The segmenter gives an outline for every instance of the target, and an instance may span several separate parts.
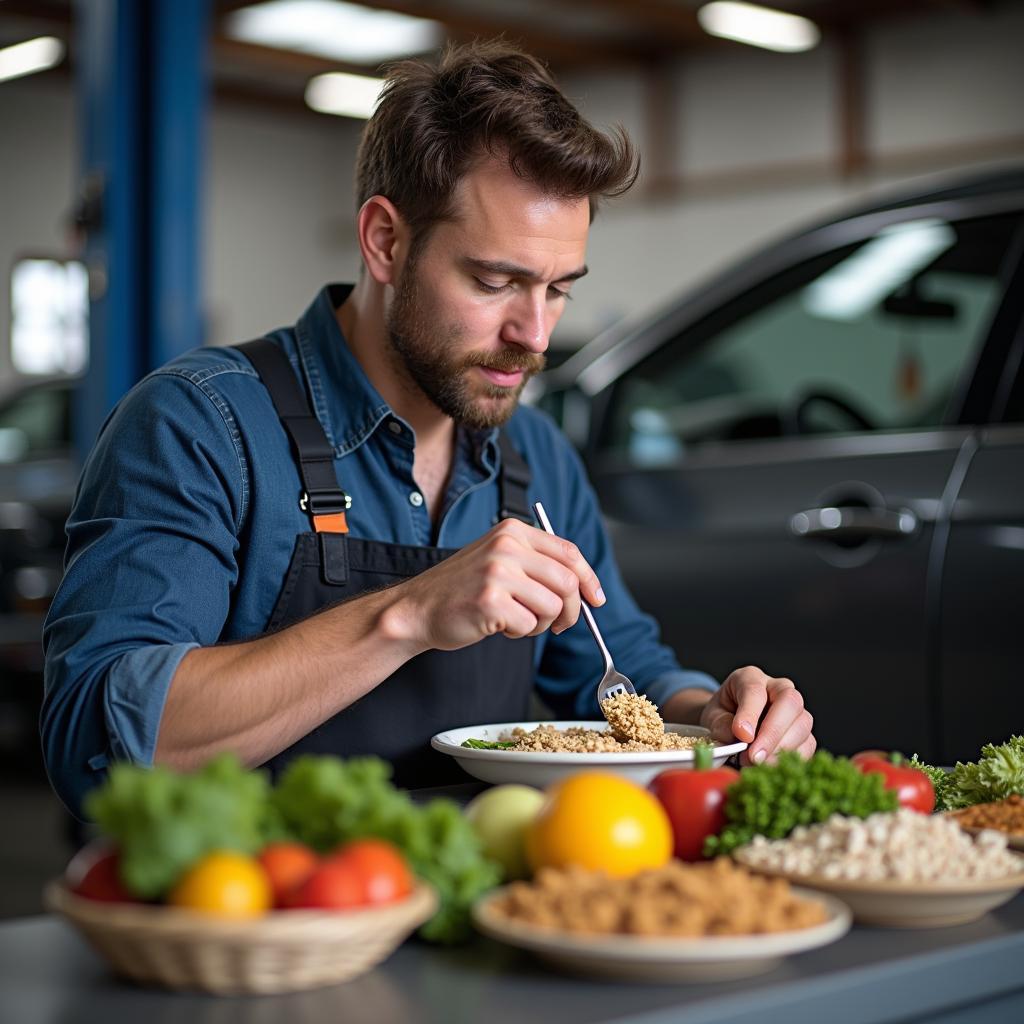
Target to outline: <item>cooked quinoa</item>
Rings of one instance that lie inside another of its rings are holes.
[[[621,742],[634,741],[641,744],[652,745],[657,749],[665,732],[664,723],[658,712],[658,708],[645,696],[623,692],[601,701],[602,713],[608,722],[611,733]]]
[[[761,934],[802,929],[822,923],[828,918],[822,903],[796,895],[785,880],[760,878],[722,857],[708,864],[685,865],[677,861],[629,878],[614,879],[582,868],[542,869],[531,883],[514,883],[497,899],[493,910],[505,917],[542,928],[588,934],[619,934],[688,937]]]
[[[758,834],[751,844],[738,850],[735,856],[750,868],[782,872],[793,877],[819,875],[828,879],[852,881],[895,881],[911,883],[956,883],[965,881],[995,879],[1021,873],[1022,861],[1008,850],[1006,835],[993,831],[983,831],[974,839],[950,819],[941,815],[925,815],[904,808],[895,812],[875,813],[863,819],[835,814],[822,823],[797,827],[787,839],[769,840]]]
[[[501,740],[514,744],[506,749],[514,751],[570,753],[634,753],[692,749],[698,738],[663,731],[657,738],[657,742],[621,741],[609,731],[573,726],[561,730],[554,725],[545,724],[528,731],[519,726],[501,736]]]

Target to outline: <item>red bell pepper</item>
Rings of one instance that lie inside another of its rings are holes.
[[[868,750],[854,755],[850,760],[865,774],[878,773],[883,776],[885,789],[896,791],[899,806],[927,814],[933,811],[935,803],[934,787],[929,777],[923,772],[909,765],[903,755],[896,753],[887,753],[875,750]]]
[[[698,861],[702,859],[705,839],[720,832],[726,823],[724,808],[726,791],[739,777],[739,772],[729,767],[713,767],[711,747],[702,742],[694,747],[694,760],[692,769],[670,769],[662,772],[653,779],[649,787],[667,812],[673,831],[675,856],[685,861]]]

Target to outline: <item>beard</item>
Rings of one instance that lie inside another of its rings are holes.
[[[510,344],[494,352],[472,352],[457,356],[466,333],[465,327],[457,322],[442,322],[421,299],[421,291],[415,271],[415,260],[411,260],[402,275],[385,323],[392,356],[401,378],[427,396],[434,405],[457,423],[476,430],[490,429],[504,424],[512,416],[526,382],[546,365],[545,357]],[[523,375],[517,386],[505,387],[488,382],[472,372],[474,367],[483,367],[504,372],[522,371]]]

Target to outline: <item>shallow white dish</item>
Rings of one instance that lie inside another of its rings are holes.
[[[575,772],[594,769],[613,772],[644,786],[659,773],[669,768],[689,766],[693,760],[693,750],[663,751],[647,753],[607,753],[597,754],[526,752],[503,750],[481,750],[460,746],[470,738],[493,742],[516,727],[529,731],[542,724],[551,724],[561,729],[577,726],[600,730],[607,729],[609,723],[602,721],[517,722],[480,725],[454,729],[438,733],[430,741],[434,749],[453,757],[466,772],[478,779],[493,783],[520,783],[543,788]],[[737,742],[713,748],[714,765],[721,765],[730,756],[746,749],[747,743]],[[702,727],[668,723],[665,730],[685,736],[709,737],[709,731]]]
[[[498,940],[529,951],[557,967],[575,973],[627,980],[667,982],[712,982],[759,974],[775,968],[785,956],[825,945],[839,939],[851,926],[851,913],[843,902],[830,896],[793,887],[795,893],[824,904],[829,916],[823,924],[794,931],[745,936],[716,936],[696,938],[640,937],[630,935],[588,936],[542,928],[511,920],[492,909],[502,890],[496,890],[474,904],[473,920],[481,932]]]
[[[795,873],[770,870],[748,862],[741,847],[733,852],[733,858],[756,873],[785,879],[793,884],[811,888],[837,897],[849,906],[856,922],[880,927],[901,928],[929,928],[964,924],[975,920],[1011,899],[1024,888],[1024,857],[1020,858],[1021,870],[999,879],[945,883],[912,883],[896,881],[865,881],[835,880],[816,875],[799,875]]]

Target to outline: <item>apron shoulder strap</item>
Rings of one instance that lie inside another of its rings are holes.
[[[531,479],[530,470],[524,459],[513,445],[503,429],[498,433],[498,443],[501,456],[501,466],[499,479],[500,501],[498,521],[505,518],[515,518],[532,525],[537,525],[529,504],[527,491]]]
[[[283,426],[289,437],[298,462],[304,492],[300,499],[300,507],[310,516],[315,532],[347,533],[345,513],[351,505],[351,499],[339,485],[334,466],[334,452],[319,421],[313,412],[289,360],[281,347],[268,338],[261,338],[235,346],[253,365],[268,391]]]

